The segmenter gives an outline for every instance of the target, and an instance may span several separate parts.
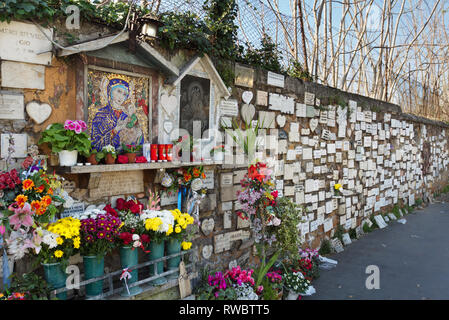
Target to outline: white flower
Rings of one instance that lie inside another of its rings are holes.
[[[56,234],[46,231],[42,239],[42,242],[48,245],[50,249],[57,247],[58,244],[56,240],[59,236]]]
[[[141,246],[141,242],[139,241],[134,241],[133,246],[134,247],[136,248]]]
[[[133,234],[132,236],[132,240],[135,241],[139,240],[140,238],[138,234]]]

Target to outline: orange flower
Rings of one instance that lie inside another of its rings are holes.
[[[195,177],[199,177],[200,173],[200,170],[196,168],[194,168],[193,171],[193,176]]]
[[[42,206],[36,210],[35,214],[39,216],[44,214],[46,211],[47,210],[45,206]]]
[[[42,185],[38,188],[35,188],[35,191],[38,193],[42,193],[44,191],[45,187],[46,186]]]
[[[201,175],[202,179],[205,179],[206,177],[205,173],[203,172]]]
[[[52,202],[52,200],[50,196],[47,195],[45,196],[41,199],[41,204],[46,207],[48,207]]]
[[[34,186],[34,182],[32,180],[28,179],[27,179],[23,181],[23,190],[29,190]]]
[[[49,190],[47,192],[48,195],[53,195],[53,191],[50,187]]]
[[[192,177],[189,173],[185,173],[184,175],[184,179],[187,183],[188,182],[190,181]]]
[[[40,207],[41,209],[41,205],[40,201],[35,200],[31,202],[31,206],[32,210],[34,210],[36,213]]]
[[[28,199],[28,197],[22,194],[18,195],[15,199],[16,203],[22,208]]]

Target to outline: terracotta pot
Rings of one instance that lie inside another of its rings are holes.
[[[93,165],[97,165],[98,163],[98,161],[96,159],[96,154],[91,154],[87,159],[87,161]]]
[[[128,163],[135,163],[136,157],[136,153],[128,153],[124,154],[128,157]]]
[[[112,156],[111,154],[107,154],[105,158],[106,164],[115,164],[115,160]]]

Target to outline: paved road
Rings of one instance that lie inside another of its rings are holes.
[[[449,299],[449,202],[445,201],[432,204],[425,208],[405,216],[407,222],[404,226],[396,221],[390,222],[388,227],[381,229],[377,229],[346,247],[343,252],[328,257],[338,261],[338,265],[330,270],[321,270],[321,276],[313,284],[317,292],[312,296],[302,298],[306,300],[356,300],[360,299],[367,300],[386,300],[393,299],[398,300]],[[378,265],[380,272],[380,289],[367,290],[365,286],[365,281],[370,274],[365,273],[367,265]]]

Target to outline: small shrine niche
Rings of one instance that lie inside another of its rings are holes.
[[[186,63],[180,70],[180,75],[176,77],[172,77],[167,80],[160,90],[159,108],[158,143],[170,143],[179,137],[187,134],[203,142],[207,141],[211,143],[215,141],[215,132],[220,128],[219,121],[220,116],[218,108],[222,99],[226,99],[231,95],[220,77],[208,55],[201,56],[196,56]]]

